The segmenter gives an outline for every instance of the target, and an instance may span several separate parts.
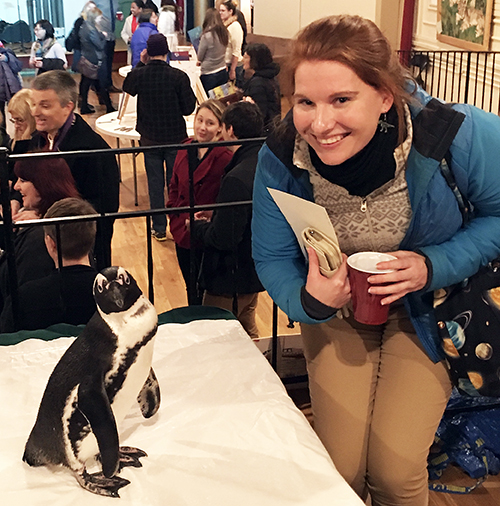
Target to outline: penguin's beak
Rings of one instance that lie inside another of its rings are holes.
[[[108,295],[111,301],[121,310],[124,306],[124,293],[123,295],[121,288],[120,290],[120,285],[115,282],[112,282],[108,292]]]

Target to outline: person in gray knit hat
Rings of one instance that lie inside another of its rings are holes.
[[[141,60],[127,76],[123,84],[123,90],[133,96],[138,95],[136,129],[141,135],[140,143],[144,146],[173,144],[182,142],[187,136],[186,124],[183,116],[188,116],[194,111],[196,100],[188,75],[179,69],[173,68],[166,62],[169,50],[167,40],[163,34],[155,33],[148,38],[146,48],[141,54]],[[144,152],[151,209],[165,208],[164,187],[169,185],[177,152],[167,148]],[[157,215],[152,218],[153,223],[152,232],[154,238],[163,242],[166,238],[166,215]]]

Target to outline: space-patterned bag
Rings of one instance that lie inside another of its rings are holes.
[[[500,397],[500,260],[497,259],[481,269],[474,275],[451,289],[444,302],[435,308],[439,334],[442,339],[452,381],[461,393],[474,396],[483,396]]]
[[[438,325],[438,332],[443,341],[443,347],[449,367],[450,377],[460,393],[473,396],[500,397],[500,258],[491,262],[469,278],[454,286],[435,294],[435,313]],[[459,190],[447,162],[443,160],[441,170],[448,184],[454,193],[464,220],[464,224],[468,222],[471,206],[467,199]]]

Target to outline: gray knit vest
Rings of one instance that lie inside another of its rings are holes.
[[[396,163],[395,177],[365,197],[350,195],[347,190],[324,179],[312,165],[307,142],[297,134],[295,141],[293,160],[294,165],[309,172],[315,201],[326,209],[337,234],[342,252],[348,255],[361,251],[371,251],[388,252],[397,250],[408,228],[412,214],[405,174],[406,164],[411,147],[413,130],[409,111],[406,107],[407,136],[404,142],[395,149],[394,156]]]

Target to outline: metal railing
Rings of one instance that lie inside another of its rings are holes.
[[[413,50],[409,51],[398,51],[401,63],[407,67],[420,85],[430,94],[447,102],[471,104],[487,111],[499,114],[500,110],[500,73],[496,73],[496,64],[500,62],[500,52],[486,51],[428,51]]]
[[[173,149],[188,149],[189,169],[189,187],[194,188],[193,175],[197,164],[196,149],[213,146],[213,143],[197,143],[195,144],[179,144],[164,146],[132,147],[128,148],[90,150],[66,152],[43,152],[18,155],[11,155],[6,148],[0,148],[0,202],[3,212],[4,260],[8,265],[9,280],[14,322],[19,325],[19,301],[17,291],[17,271],[15,255],[14,234],[10,204],[10,196],[8,163],[29,158],[40,158],[59,157],[70,158],[80,156],[98,156],[111,153],[116,155],[127,154],[134,154],[166,147]],[[17,227],[40,226],[54,224],[56,228],[56,234],[60,237],[60,225],[64,223],[82,221],[97,220],[112,220],[132,218],[144,218],[145,222],[147,249],[148,297],[154,303],[154,271],[150,220],[152,215],[179,213],[189,213],[191,224],[194,220],[194,214],[201,210],[213,210],[218,208],[251,205],[251,201],[243,201],[219,204],[199,205],[194,205],[194,193],[191,189],[189,197],[189,205],[185,207],[111,213],[104,213],[88,216],[80,216],[26,221],[17,223]],[[217,146],[245,145],[249,144],[262,143],[265,138],[256,138],[237,141],[218,142]],[[273,313],[273,337],[277,342],[277,309]],[[276,353],[277,347],[275,343],[273,347],[272,363],[276,369]],[[191,260],[192,272],[195,260],[194,250],[191,250]],[[191,289],[197,281],[191,275]],[[62,265],[61,253],[59,249],[59,265]]]
[[[154,264],[152,248],[151,216],[160,214],[189,213],[191,226],[194,220],[194,214],[199,211],[252,205],[252,201],[242,201],[205,205],[194,205],[194,180],[193,175],[198,163],[196,152],[198,148],[212,147],[215,143],[192,143],[162,146],[154,146],[62,152],[41,152],[15,155],[11,155],[6,148],[0,148],[0,203],[2,207],[3,221],[4,250],[5,260],[8,264],[9,281],[14,322],[18,327],[20,311],[19,304],[14,239],[14,230],[11,212],[8,163],[35,157],[40,159],[52,157],[58,157],[69,158],[81,156],[98,156],[111,153],[116,155],[127,154],[134,154],[166,148],[188,150],[189,170],[189,205],[184,207],[110,213],[102,213],[94,215],[34,220],[16,223],[16,227],[55,225],[57,244],[60,245],[60,224],[82,221],[116,220],[131,218],[141,218],[145,219],[146,238],[147,276],[148,284],[147,289],[148,297],[154,304]],[[278,373],[279,338],[278,333],[278,308],[273,301],[272,322],[272,333],[271,364]],[[234,141],[224,141],[216,142],[217,146],[225,146],[255,144],[264,142],[266,138],[256,138]],[[305,376],[281,378],[284,384],[288,384],[307,381]],[[191,273],[194,273],[195,257],[195,251],[191,248]],[[191,291],[195,288],[196,280],[192,274],[190,278]],[[58,264],[62,266],[62,253],[58,247]]]

